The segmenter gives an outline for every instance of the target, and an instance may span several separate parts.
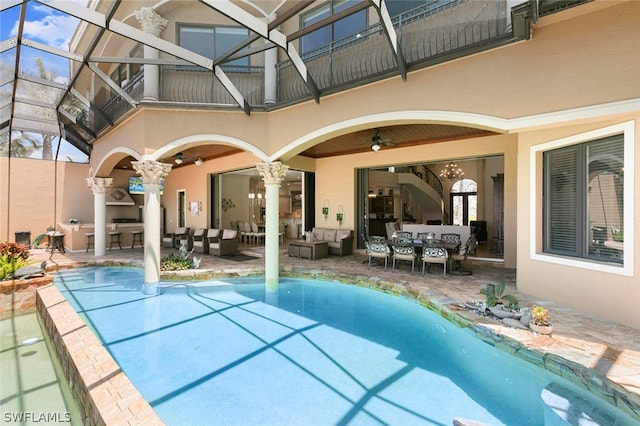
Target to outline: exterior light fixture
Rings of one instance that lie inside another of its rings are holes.
[[[375,152],[377,153],[381,148],[381,145],[377,143],[375,143],[371,145],[371,149]]]
[[[193,161],[196,166],[199,166],[203,164],[203,160],[201,158],[197,157],[191,157],[187,155],[185,155],[181,152],[174,154],[174,161],[176,165],[181,165],[187,161]]]

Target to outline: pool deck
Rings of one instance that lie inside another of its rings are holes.
[[[473,275],[449,275],[443,279],[441,269],[421,276],[421,263],[413,274],[405,262],[394,273],[389,266],[386,272],[382,266],[367,267],[365,254],[361,251],[345,257],[332,256],[314,261],[289,257],[284,247],[280,254],[281,276],[297,276],[333,280],[344,280],[377,287],[414,296],[418,295],[421,301],[457,322],[472,327],[480,338],[493,345],[557,373],[592,390],[640,420],[640,330],[594,316],[566,306],[533,297],[515,290],[515,271],[503,268],[501,263],[493,261],[466,261],[465,266],[473,271]],[[551,336],[537,335],[528,330],[512,328],[497,320],[458,307],[460,303],[484,299],[479,290],[496,281],[507,282],[507,291],[517,297],[523,307],[541,304],[548,308],[553,318],[554,331]],[[95,265],[142,264],[142,248],[107,251],[106,256],[96,257],[91,253],[49,253],[42,250],[32,250],[34,261],[48,260],[48,270]],[[231,275],[256,275],[264,272],[264,261],[260,248],[245,246],[242,253],[256,255],[256,260],[235,261],[208,255],[195,255],[202,260],[196,275],[200,277]],[[175,278],[189,279],[194,276],[194,271],[180,271]],[[163,249],[163,256],[178,250]]]

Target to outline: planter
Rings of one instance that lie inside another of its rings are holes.
[[[522,316],[522,313],[509,310],[502,309],[494,306],[489,308],[490,312],[497,317],[501,319],[507,318],[511,318],[518,319]]]
[[[535,332],[541,334],[547,335],[552,333],[553,331],[553,327],[552,325],[548,326],[544,326],[536,325],[532,320],[529,324],[530,329]]]

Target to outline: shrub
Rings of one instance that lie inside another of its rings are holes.
[[[519,309],[519,302],[517,298],[513,295],[506,293],[506,284],[500,280],[497,284],[493,285],[489,284],[485,289],[481,289],[480,293],[486,296],[486,303],[487,307],[492,307],[498,305],[503,305],[509,308],[514,309]]]
[[[160,271],[166,271],[185,270],[194,268],[193,260],[181,257],[174,254],[170,254],[170,255],[162,258],[160,264]]]
[[[26,246],[27,245],[9,242],[2,242],[0,245],[0,281],[3,280],[11,279],[15,271],[30,264],[29,258],[30,254]]]

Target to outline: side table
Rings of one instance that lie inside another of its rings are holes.
[[[321,258],[328,257],[328,245],[326,241],[315,241],[311,242],[303,241],[294,241],[289,243],[289,256],[301,258],[306,258],[311,260],[315,260]]]

